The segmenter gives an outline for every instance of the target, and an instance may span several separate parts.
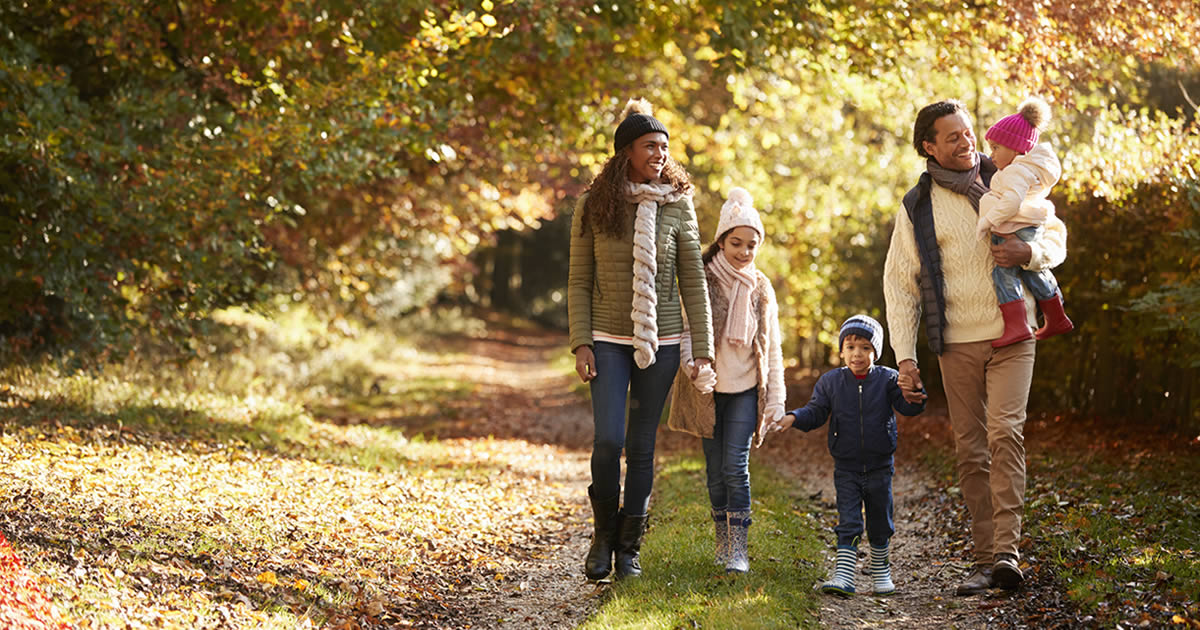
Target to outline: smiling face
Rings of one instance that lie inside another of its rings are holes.
[[[728,231],[720,243],[721,253],[734,268],[739,270],[753,263],[756,256],[757,248],[759,244],[759,235],[757,231],[747,226],[740,226]]]
[[[639,183],[644,183],[656,180],[664,169],[667,161],[669,145],[667,135],[659,131],[645,134],[633,141],[627,149],[630,160],[628,176],[631,181]]]
[[[978,159],[975,149],[976,139],[967,115],[961,111],[937,119],[932,127],[936,132],[934,142],[924,141],[922,145],[926,152],[944,168],[959,171],[966,171],[974,168]]]
[[[844,338],[840,355],[843,361],[855,375],[864,375],[868,373],[873,363],[874,358],[874,350],[870,340],[850,333]]]

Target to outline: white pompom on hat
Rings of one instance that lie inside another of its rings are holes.
[[[753,206],[751,194],[743,188],[737,187],[730,191],[729,195],[722,207],[716,234],[718,239],[734,228],[745,226],[756,230],[760,238],[765,237],[765,231],[759,213]]]

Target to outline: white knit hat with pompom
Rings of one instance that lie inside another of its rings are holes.
[[[722,206],[716,236],[718,240],[730,230],[738,227],[747,226],[757,231],[760,238],[765,238],[765,231],[758,212],[753,206],[751,194],[743,188],[737,187],[730,191],[728,198]]]

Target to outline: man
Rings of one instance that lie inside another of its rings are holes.
[[[969,115],[961,103],[951,100],[928,105],[919,112],[914,127],[913,145],[927,161],[927,170],[907,194],[896,222],[885,264],[884,287],[889,327],[902,383],[910,385],[904,396],[914,402],[924,398],[915,353],[919,322],[923,319],[931,349],[938,355],[955,443],[959,484],[970,515],[975,562],[970,576],[955,590],[958,595],[974,595],[996,585],[1012,590],[1023,581],[1018,552],[1025,485],[1024,423],[1035,358],[1035,341],[1030,339],[995,349],[990,342],[1002,335],[1004,323],[992,285],[992,267],[1018,265],[1037,272],[1060,264],[1066,256],[1066,227],[1056,218],[1047,222],[1043,235],[1028,244],[1011,235],[995,246],[974,233],[979,201],[996,170],[989,159],[978,153]],[[1034,301],[1026,291],[1026,316],[1036,329]]]

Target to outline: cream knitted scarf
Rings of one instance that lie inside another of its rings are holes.
[[[750,299],[757,283],[757,269],[752,263],[738,270],[727,260],[723,251],[717,251],[709,264],[717,280],[729,299],[729,309],[725,320],[724,340],[735,346],[744,346],[750,343],[757,331],[757,319],[751,311]]]
[[[655,362],[658,345],[657,314],[657,297],[655,289],[656,261],[656,219],[658,204],[676,201],[684,196],[671,185],[657,182],[645,183],[626,182],[625,197],[626,201],[637,204],[634,226],[633,269],[633,294],[631,318],[634,324],[633,342],[635,363],[643,370]]]

